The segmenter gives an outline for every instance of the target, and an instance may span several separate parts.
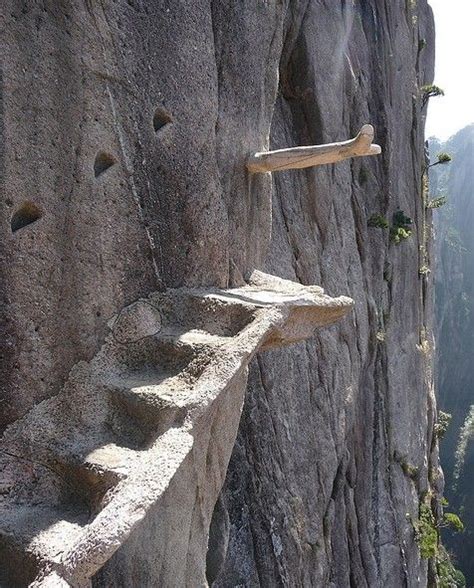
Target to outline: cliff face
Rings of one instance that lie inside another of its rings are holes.
[[[420,191],[420,174],[424,161],[421,117],[412,99],[417,87],[431,80],[433,41],[430,16],[425,3],[419,3],[416,16],[402,3],[367,2],[351,11],[345,3],[311,2],[293,9],[280,65],[280,84],[271,131],[271,144],[276,148],[291,144],[308,144],[346,136],[365,119],[374,122],[383,152],[382,158],[300,173],[285,173],[274,177],[273,237],[265,269],[305,283],[322,283],[331,292],[345,292],[357,301],[353,318],[316,336],[312,341],[280,354],[263,353],[251,367],[249,387],[238,437],[221,500],[215,514],[215,544],[228,546],[223,569],[214,585],[285,586],[417,586],[426,584],[426,563],[420,561],[407,513],[416,518],[419,498],[428,487],[427,474],[438,477],[436,453],[430,454],[434,401],[430,387],[429,358],[423,354],[431,322],[430,294],[431,278],[420,278],[423,213]],[[398,207],[414,219],[413,237],[399,245],[390,244],[387,230],[366,227],[369,217],[375,213],[390,219]],[[418,56],[418,38],[427,38],[428,48]],[[413,480],[407,474],[410,465],[417,469]]]
[[[8,426],[42,400],[57,395],[76,363],[93,358],[105,339],[108,319],[141,296],[174,286],[237,286],[254,267],[305,284],[321,284],[330,295],[347,294],[357,302],[353,315],[308,342],[284,350],[263,352],[252,363],[240,430],[211,531],[207,576],[215,585],[414,586],[427,584],[427,564],[419,555],[410,518],[417,519],[420,497],[439,479],[436,444],[432,437],[435,407],[430,374],[431,278],[418,276],[426,260],[421,171],[424,164],[423,125],[419,87],[432,80],[434,39],[431,13],[426,1],[267,1],[235,3],[225,1],[147,2],[138,0],[73,3],[7,0],[0,22],[6,45],[2,90],[3,195],[0,207],[4,237],[1,244],[2,344],[2,427]],[[342,140],[354,135],[365,121],[375,124],[383,156],[310,170],[249,177],[244,164],[251,151]],[[143,586],[156,585],[157,577],[135,568],[131,553],[154,560],[153,525],[123,548],[94,583],[121,586],[131,576]],[[398,208],[413,219],[413,235],[397,246],[384,229],[367,226],[374,213],[391,220]]]
[[[448,201],[436,214],[436,243],[437,265],[436,279],[437,385],[440,408],[452,415],[452,421],[440,446],[442,463],[446,478],[446,495],[450,503],[450,509],[459,512],[466,526],[466,532],[461,536],[446,535],[446,543],[453,551],[470,586],[474,580],[474,566],[472,559],[474,544],[474,507],[472,493],[474,478],[473,464],[474,456],[474,438],[473,397],[474,367],[472,361],[472,351],[474,347],[474,237],[472,229],[474,221],[474,124],[462,130],[444,144],[434,140],[429,142],[432,159],[441,151],[449,152],[454,160],[447,166],[433,168],[431,174],[431,192],[433,197],[447,195]]]

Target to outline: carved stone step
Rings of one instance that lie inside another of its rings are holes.
[[[169,291],[165,293],[155,294],[150,297],[153,303],[160,306],[162,313],[162,327],[163,333],[168,329],[181,332],[198,331],[224,337],[233,337],[254,319],[255,306],[239,299],[225,298],[218,298],[213,294],[221,291],[210,289],[188,289],[182,288]]]
[[[229,341],[231,336],[229,335],[225,335],[214,334],[204,330],[197,329],[183,330],[185,329],[173,328],[169,328],[160,332],[155,338],[164,342],[168,342],[175,345],[176,347],[185,346],[194,349],[202,350],[207,349],[213,349],[218,348]]]
[[[0,493],[8,497],[11,513],[0,511],[0,555],[18,562],[19,576],[3,579],[0,572],[0,586],[26,586],[36,576],[36,586],[88,585],[91,577],[120,549],[150,511],[161,508],[159,519],[164,525],[169,524],[169,504],[180,511],[191,507],[196,495],[194,486],[206,473],[209,452],[225,462],[214,442],[213,424],[227,405],[230,421],[229,438],[235,436],[249,362],[257,352],[303,340],[312,335],[316,327],[333,323],[349,311],[353,302],[346,297],[330,298],[318,287],[307,287],[254,271],[247,285],[230,290],[206,289],[178,289],[155,293],[125,308],[110,324],[111,332],[93,360],[75,365],[62,392],[38,405],[4,432],[0,457]],[[188,506],[175,497],[177,488],[190,501]],[[60,566],[50,570],[44,563],[60,559]],[[195,541],[188,533],[180,548],[187,552],[186,541]],[[209,518],[211,501],[201,513]],[[32,523],[19,524],[27,516]]]
[[[111,443],[97,448],[83,458],[82,467],[99,474],[114,477],[117,483],[122,479],[126,477],[135,464],[140,458],[141,452],[132,450]]]
[[[7,501],[1,501],[0,509],[0,587],[7,588],[23,587],[31,584],[43,563],[59,561],[61,556],[77,539],[87,524],[89,516],[87,512],[62,508],[51,508],[43,506],[25,505]]]

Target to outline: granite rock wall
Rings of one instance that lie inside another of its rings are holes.
[[[436,443],[431,439],[435,405],[431,384],[431,277],[420,279],[425,218],[420,191],[425,142],[419,87],[433,79],[434,39],[432,15],[426,0],[254,0],[183,0],[179,2],[132,0],[5,0],[0,22],[4,44],[1,94],[2,176],[0,268],[1,276],[1,427],[15,421],[40,401],[59,393],[74,364],[92,359],[104,341],[107,320],[136,299],[171,286],[240,285],[253,267],[306,284],[321,284],[330,295],[348,294],[357,302],[353,314],[308,342],[283,351],[262,353],[250,366],[249,384],[237,441],[211,530],[208,580],[218,586],[418,586],[427,584],[427,562],[420,559],[408,514],[416,519],[420,498],[438,468]],[[258,150],[341,140],[352,137],[366,121],[374,124],[383,156],[309,170],[249,176],[244,168],[249,153]],[[414,220],[411,238],[395,246],[387,230],[367,227],[373,213],[390,219],[399,208]]]

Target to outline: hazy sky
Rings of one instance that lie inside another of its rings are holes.
[[[434,11],[436,30],[436,70],[434,83],[442,88],[445,92],[445,96],[430,99],[426,132],[427,137],[435,135],[444,141],[456,132],[474,121],[474,0],[428,0]]]

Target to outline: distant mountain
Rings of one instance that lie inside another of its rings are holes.
[[[474,123],[460,131],[444,144],[434,138],[429,141],[431,160],[435,161],[439,153],[447,152],[454,158],[450,164],[433,166],[430,171],[430,193],[432,199],[447,196],[447,203],[435,213],[437,267],[435,280],[437,348],[437,386],[440,410],[453,414],[452,422],[440,445],[442,466],[445,474],[446,484],[445,495],[450,504],[447,510],[458,512],[466,525],[466,531],[461,535],[446,533],[445,544],[453,552],[459,568],[465,573],[468,587],[474,585],[474,476]]]

